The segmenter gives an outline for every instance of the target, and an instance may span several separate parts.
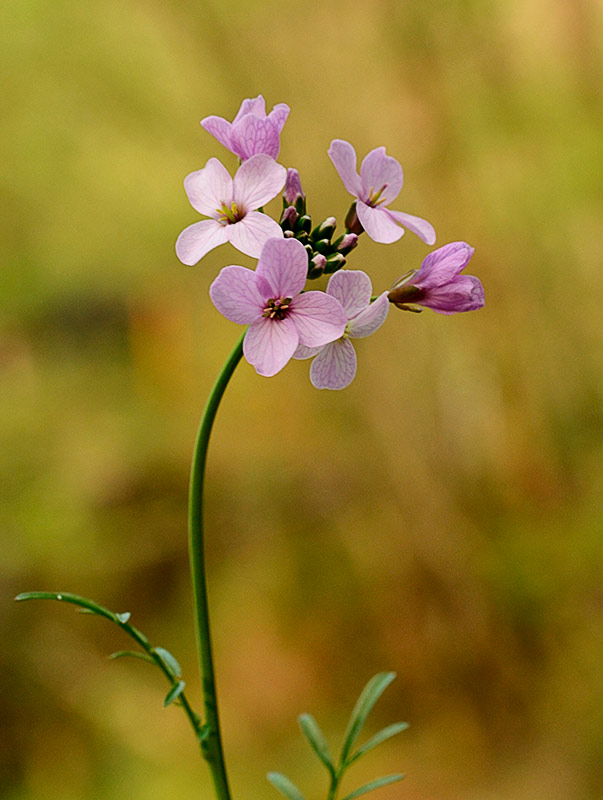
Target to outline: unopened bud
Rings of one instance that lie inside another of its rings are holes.
[[[345,265],[346,261],[345,257],[340,253],[335,253],[327,258],[327,263],[324,269],[325,274],[331,274],[339,270]]]
[[[311,237],[314,241],[323,240],[330,241],[337,225],[336,218],[331,216],[327,218],[318,226],[312,231]]]
[[[347,233],[338,240],[337,249],[338,252],[346,255],[357,246],[358,242],[358,235],[355,233]]]
[[[280,222],[281,226],[284,231],[293,230],[294,227],[299,217],[298,213],[293,205],[288,205],[283,211]]]
[[[310,233],[312,226],[312,221],[310,215],[304,215],[299,218],[296,227],[296,231],[303,231],[308,234]]]
[[[324,273],[327,262],[327,260],[325,256],[319,253],[317,253],[311,258],[308,271],[308,279],[314,279],[320,277]]]
[[[297,200],[301,198],[301,199],[305,200],[305,195],[302,190],[300,178],[298,171],[292,168],[288,168],[283,195],[285,201],[288,205],[292,206],[296,205]]]

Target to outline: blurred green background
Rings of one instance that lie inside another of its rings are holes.
[[[602,6],[595,0],[423,0],[419,2],[208,2],[9,0],[0,12],[3,99],[0,177],[3,256],[0,341],[1,491],[0,626],[0,795],[7,800],[210,799],[210,782],[182,713],[161,707],[165,682],[143,662],[106,662],[106,655],[127,645],[118,629],[57,604],[12,604],[14,594],[31,589],[71,590],[133,615],[133,622],[182,661],[192,700],[198,706],[185,532],[188,462],[201,408],[214,377],[240,332],[211,306],[206,291],[221,265],[252,262],[225,245],[191,269],[178,263],[172,246],[181,229],[198,219],[182,190],[182,178],[215,155],[233,169],[236,160],[198,126],[209,113],[232,118],[243,98],[258,95],[291,105],[279,161],[299,169],[315,220],[334,213],[341,222],[350,201],[325,153],[332,138],[349,139],[361,155],[382,144],[404,165],[406,182],[395,208],[429,218],[440,244],[463,238],[477,248],[469,271],[482,277],[488,303],[482,312],[451,317],[393,312],[377,335],[359,343],[359,376],[345,393],[315,392],[308,380],[308,362],[295,362],[269,381],[244,363],[235,375],[217,422],[209,459],[208,556],[220,696],[234,798],[278,798],[263,776],[269,770],[283,770],[313,798],[324,797],[326,776],[297,731],[296,714],[312,711],[336,746],[359,688],[378,670],[398,671],[368,729],[406,718],[412,728],[356,765],[347,790],[379,774],[404,770],[406,782],[380,790],[380,800],[599,800],[603,795],[603,592],[603,327],[601,167]],[[419,263],[429,249],[410,233],[391,247],[363,240],[348,265],[370,272],[376,292]]]

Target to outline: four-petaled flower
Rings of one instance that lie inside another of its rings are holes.
[[[259,154],[251,157],[240,166],[233,179],[218,159],[211,157],[204,168],[190,174],[185,178],[184,185],[189,200],[194,209],[211,218],[189,225],[180,235],[176,243],[176,254],[185,265],[195,265],[207,252],[229,240],[241,253],[258,258],[268,238],[283,236],[282,230],[276,221],[257,210],[276,196],[284,186],[287,170],[268,155]]]
[[[336,298],[319,291],[302,292],[306,281],[308,266],[308,256],[305,248],[298,240],[273,238],[265,243],[255,271],[235,265],[224,267],[210,287],[210,296],[217,309],[231,321],[250,326],[245,336],[243,350],[246,359],[261,375],[272,376],[281,370],[293,355],[299,344],[311,347],[321,346],[340,337],[344,331],[347,319],[341,304]]]
[[[263,95],[259,95],[255,98],[245,99],[232,123],[221,117],[213,115],[203,119],[199,124],[229,150],[240,157],[243,161],[257,154],[266,154],[274,158],[278,155],[280,144],[280,134],[290,111],[289,106],[283,103],[277,104],[267,116]]]
[[[378,147],[367,154],[362,163],[359,176],[356,167],[356,153],[352,145],[343,140],[335,139],[331,143],[328,153],[345,187],[356,199],[356,215],[362,227],[354,232],[359,233],[363,228],[374,241],[382,243],[391,243],[398,240],[404,234],[404,228],[408,228],[427,244],[434,244],[436,236],[432,225],[424,219],[405,213],[391,210],[387,207],[397,196],[402,188],[403,180],[402,168],[396,159],[386,155],[385,147]]]
[[[460,274],[472,257],[475,249],[464,242],[453,242],[434,251],[427,256],[418,270],[414,270],[402,279],[389,293],[388,300],[403,310],[413,310],[413,305],[424,306],[442,314],[450,314],[478,309],[484,306],[484,290],[480,280],[474,276]]]
[[[342,270],[332,275],[327,286],[327,294],[337,299],[343,307],[347,317],[347,323],[342,336],[320,348],[311,348],[300,345],[293,356],[299,359],[315,356],[310,369],[310,380],[316,388],[337,390],[346,388],[352,381],[356,374],[357,364],[356,352],[349,338],[363,338],[372,334],[382,325],[387,316],[389,308],[387,292],[384,292],[371,303],[372,287],[370,277],[362,271]]]

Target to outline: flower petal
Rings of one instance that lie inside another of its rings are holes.
[[[453,242],[439,248],[426,256],[422,263],[420,268],[411,281],[413,285],[426,289],[442,285],[449,282],[462,271],[469,262],[475,250],[465,242]]]
[[[227,228],[211,218],[192,224],[183,230],[176,241],[176,254],[180,261],[185,264],[191,266],[195,264],[208,252],[228,240],[228,233]]]
[[[349,193],[357,197],[361,196],[362,190],[362,183],[356,168],[356,154],[352,145],[344,140],[335,139],[331,143],[328,154],[338,173],[345,187]]]
[[[329,280],[326,291],[330,295],[336,298],[342,305],[349,320],[369,305],[372,293],[372,286],[370,278],[365,272],[358,270],[339,270],[333,274]]]
[[[291,358],[297,347],[299,339],[298,333],[293,320],[289,317],[280,320],[263,317],[251,324],[243,343],[243,352],[248,362],[253,365],[258,373],[265,376],[272,376],[281,370]]]
[[[256,269],[256,275],[266,279],[271,288],[272,297],[294,297],[302,291],[306,282],[308,267],[308,257],[305,248],[297,239],[283,238],[281,230],[281,238],[270,238],[264,245]]]
[[[386,155],[386,147],[378,147],[368,153],[362,163],[360,170],[364,200],[368,199],[369,195],[382,190],[380,197],[387,205],[398,196],[403,184],[403,174],[402,167],[396,159]]]
[[[248,113],[233,125],[231,137],[233,151],[245,160],[256,154],[266,154],[274,158],[278,155],[280,143],[279,132],[270,119],[257,117]]]
[[[274,237],[283,238],[283,232],[277,222],[265,214],[255,211],[247,213],[243,219],[236,223],[224,226],[229,240],[240,251],[254,258],[258,258],[267,240]]]
[[[233,198],[233,180],[228,172],[218,159],[210,158],[204,168],[189,174],[184,181],[184,187],[191,205],[201,214],[215,218],[218,216],[218,211],[223,203],[230,205]]]
[[[379,243],[391,243],[397,241],[403,235],[404,231],[391,217],[388,209],[379,207],[373,208],[358,200],[356,204],[356,212],[361,224],[370,238]]]
[[[299,295],[292,300],[290,308],[289,317],[293,319],[299,333],[299,340],[301,344],[312,347],[324,345],[342,336],[347,322],[346,314],[338,300],[320,291],[311,291]]]
[[[392,216],[397,223],[414,233],[424,242],[429,245],[433,245],[436,240],[436,234],[432,225],[427,221],[422,218],[402,212],[386,209],[387,213]]]
[[[244,115],[251,114],[261,118],[266,117],[265,104],[265,100],[261,94],[254,98],[243,99],[240,108],[233,121],[233,124],[239,121]]]
[[[210,298],[220,313],[233,322],[240,324],[250,324],[262,316],[266,299],[258,288],[255,274],[253,270],[237,265],[231,265],[222,269],[211,285],[209,290]]]
[[[279,103],[274,106],[272,110],[268,115],[268,119],[274,124],[279,134],[282,130],[290,112],[290,107],[284,103]]]
[[[351,383],[356,374],[357,362],[356,354],[353,346],[349,339],[345,338],[333,342],[325,346],[312,362],[310,370],[310,380],[316,388],[338,390],[345,388]]]
[[[319,353],[323,348],[322,346],[318,347],[308,347],[304,345],[299,344],[293,356],[294,359],[302,360],[313,357]]]
[[[414,301],[418,304],[428,307],[441,314],[450,314],[480,309],[485,303],[483,287],[480,280],[474,276],[459,275],[451,282],[442,286],[432,288],[426,291],[426,295],[423,299]]]
[[[219,116],[212,115],[205,118],[200,122],[201,126],[209,133],[213,136],[224,146],[229,150],[232,150],[231,141],[231,123]]]
[[[271,156],[264,154],[257,154],[252,156],[239,167],[234,179],[234,200],[238,207],[246,211],[255,210],[266,204],[276,196],[284,186],[286,178],[286,169],[281,165],[277,164]]]
[[[363,338],[372,334],[382,325],[386,318],[389,310],[388,292],[385,291],[372,303],[353,318],[349,320],[346,330],[349,336],[353,338]]]

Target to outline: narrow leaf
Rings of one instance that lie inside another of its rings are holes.
[[[396,678],[396,673],[392,672],[384,672],[376,675],[366,684],[357,701],[350,718],[344,739],[341,756],[341,764],[346,762],[351,749],[359,734],[369,714],[377,701],[385,689]]]
[[[125,612],[121,613],[118,613],[115,615],[118,621],[123,624],[127,623],[131,616],[131,612]]]
[[[372,737],[361,747],[348,758],[346,765],[350,765],[359,758],[366,753],[383,742],[400,732],[405,730],[410,726],[405,722],[399,722],[390,725],[383,729]]]
[[[167,650],[161,647],[155,647],[154,651],[160,658],[163,663],[174,677],[180,678],[182,674],[181,668],[175,657]]]
[[[66,602],[78,606],[87,612],[102,616],[114,622],[118,619],[113,612],[89,599],[70,593],[40,592],[27,592],[19,594],[15,598],[16,601],[22,601],[36,599],[49,599]]]
[[[147,661],[154,665],[156,664],[153,659],[148,655],[146,653],[134,651],[122,650],[123,651],[118,651],[111,654],[107,657],[111,660],[127,657],[132,657]]]
[[[405,776],[402,774],[392,774],[394,775],[385,776],[374,780],[360,787],[342,799],[344,800],[353,800],[358,797],[380,787],[402,780]]]
[[[335,770],[326,740],[314,717],[306,713],[299,716],[298,721],[301,728],[315,753],[331,774],[334,774]]]
[[[297,787],[285,776],[280,773],[274,772],[267,773],[267,778],[271,784],[290,800],[305,800],[305,798]]]
[[[181,695],[184,690],[185,686],[185,682],[180,680],[175,684],[171,688],[165,697],[163,705],[166,707],[174,702]]]

